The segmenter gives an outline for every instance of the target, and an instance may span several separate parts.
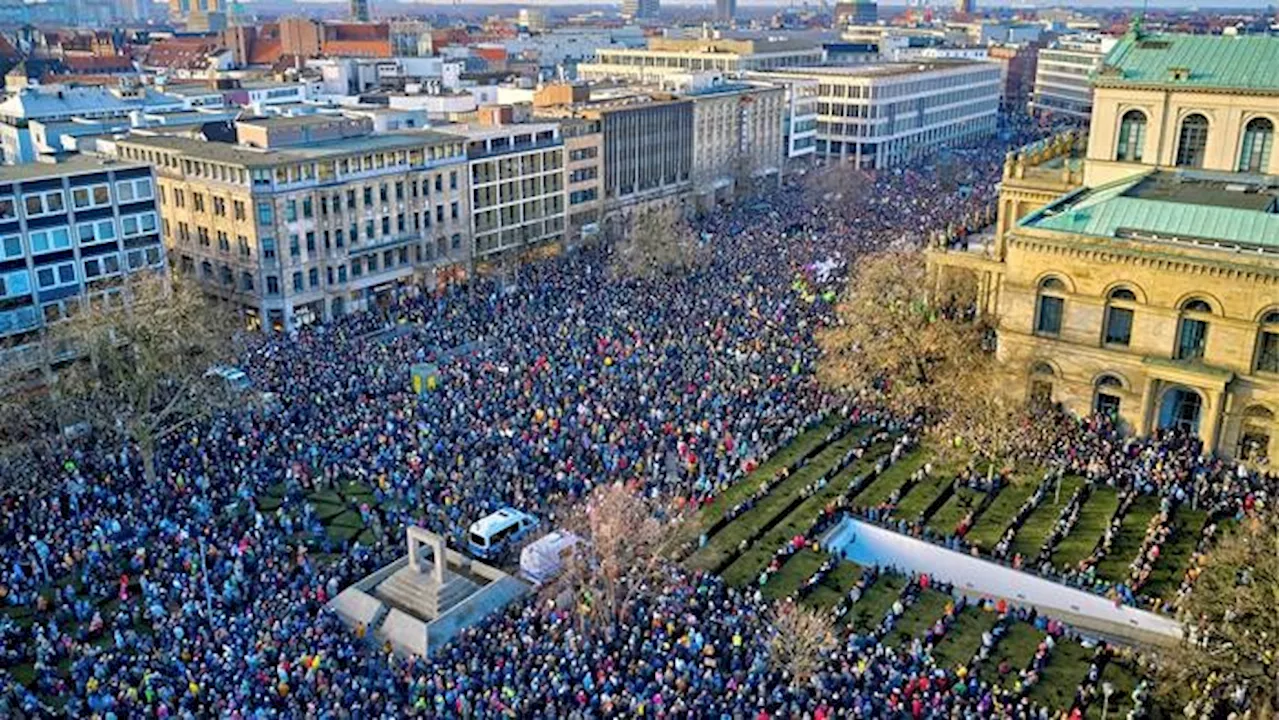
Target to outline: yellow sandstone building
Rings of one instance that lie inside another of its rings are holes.
[[[1266,463],[1277,457],[1277,314],[1278,274],[1277,155],[1274,144],[1280,86],[1280,41],[1273,37],[1148,34],[1135,30],[1118,43],[1094,78],[1095,92],[1089,136],[1062,136],[1026,148],[1006,161],[994,238],[979,247],[930,249],[929,262],[938,284],[958,271],[977,280],[980,307],[997,319],[998,356],[1012,376],[1010,384],[1030,400],[1060,402],[1073,413],[1109,412],[1137,435],[1174,427],[1198,434],[1209,448],[1226,456]]]

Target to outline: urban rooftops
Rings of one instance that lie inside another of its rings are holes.
[[[74,155],[56,162],[38,162],[10,165],[0,165],[0,184],[27,181],[50,177],[57,177],[101,172],[111,169],[118,170],[141,166],[135,163],[93,156]]]

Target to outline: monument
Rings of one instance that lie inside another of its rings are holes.
[[[329,605],[347,625],[353,628],[362,627],[367,634],[380,641],[389,641],[397,653],[426,655],[434,648],[446,643],[460,631],[483,620],[485,616],[520,598],[530,590],[527,584],[497,568],[487,565],[448,548],[443,537],[420,527],[409,527],[406,531],[407,555],[343,590]]]

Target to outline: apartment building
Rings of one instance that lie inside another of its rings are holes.
[[[235,142],[211,142],[186,136],[133,134],[117,143],[121,158],[156,166],[164,238],[178,270],[196,277],[207,292],[239,306],[248,327],[281,331],[366,308],[410,282],[432,278],[442,281],[466,272],[471,259],[467,140],[459,136],[424,130],[374,135],[368,118],[301,116],[238,121]]]
[[[987,62],[936,60],[922,62],[874,64],[845,67],[805,68],[753,75],[764,79],[794,77],[809,78],[818,82],[816,145],[817,155],[850,160],[865,168],[893,167],[947,145],[994,134],[1002,89],[1000,66]]]
[[[534,250],[560,247],[566,230],[565,147],[558,123],[543,122],[492,126],[457,127],[449,130],[465,142],[470,198],[469,229],[474,239],[474,257],[477,262],[488,262],[512,255],[519,256]]]
[[[743,78],[750,81],[767,82],[783,89],[785,93],[785,109],[783,123],[783,141],[785,157],[789,161],[804,161],[812,158],[816,150],[817,122],[817,108],[819,83],[816,79],[775,73],[771,75],[758,75],[754,73],[744,73]]]
[[[165,271],[167,260],[160,238],[153,171],[148,165],[76,156],[62,163],[34,163],[0,168],[0,344],[0,363],[12,368],[39,362],[38,332],[46,323],[58,321],[82,299],[113,296],[118,290],[113,280],[124,274],[148,270]]]

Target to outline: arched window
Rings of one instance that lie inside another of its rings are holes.
[[[1133,291],[1126,288],[1118,288],[1109,293],[1105,317],[1103,341],[1105,345],[1122,346],[1129,346],[1131,338],[1134,314],[1137,299]]]
[[[1140,110],[1130,110],[1123,115],[1120,126],[1116,150],[1116,161],[1140,162],[1142,158],[1147,120],[1146,115]]]
[[[1175,358],[1181,360],[1191,360],[1203,358],[1206,346],[1208,326],[1212,311],[1211,307],[1205,300],[1194,298],[1183,303],[1179,322],[1178,341],[1175,353]]]
[[[1121,380],[1113,375],[1108,374],[1101,377],[1096,381],[1095,390],[1094,412],[1115,417],[1119,414],[1121,403],[1120,395],[1123,391],[1123,384]]]
[[[1031,366],[1031,380],[1029,392],[1029,399],[1031,406],[1039,408],[1046,408],[1052,403],[1053,381],[1055,374],[1053,367],[1046,362],[1038,361]]]
[[[1061,330],[1063,315],[1066,287],[1060,279],[1050,277],[1042,281],[1039,288],[1035,326],[1036,333],[1050,335],[1058,335]]]
[[[1243,172],[1265,172],[1269,164],[1269,156],[1273,139],[1274,126],[1270,120],[1265,118],[1254,118],[1247,123],[1243,135],[1237,170]]]
[[[1179,167],[1201,168],[1203,164],[1208,135],[1209,123],[1205,116],[1197,113],[1190,115],[1183,119],[1180,129],[1175,164]]]
[[[1259,327],[1255,353],[1254,370],[1258,372],[1276,374],[1280,369],[1280,346],[1278,346],[1280,315],[1277,311],[1273,310],[1263,316]]]

